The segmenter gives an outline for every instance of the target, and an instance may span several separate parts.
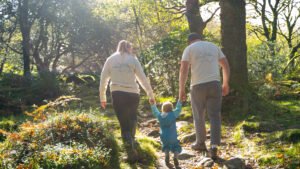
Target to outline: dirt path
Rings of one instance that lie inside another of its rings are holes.
[[[248,169],[254,169],[259,168],[257,163],[253,156],[253,151],[255,151],[255,144],[249,140],[245,138],[243,143],[247,144],[239,148],[233,141],[233,128],[229,127],[225,129],[226,133],[222,135],[222,139],[218,154],[220,159],[210,165],[206,167],[199,163],[203,163],[204,156],[199,152],[195,151],[190,148],[192,143],[192,142],[185,143],[181,143],[183,150],[182,154],[185,154],[183,159],[179,160],[180,166],[183,169],[196,169],[213,168],[211,169],[223,168],[225,163],[231,162],[233,158],[234,159],[240,159],[243,161],[243,165]],[[160,142],[158,132],[159,128],[158,124],[156,120],[152,118],[146,118],[142,120],[145,122],[140,125],[140,131],[144,134],[155,139],[156,141]],[[162,169],[168,168],[164,163],[164,153],[158,150],[157,155],[159,159],[157,168]],[[209,140],[208,138],[205,145],[209,145]],[[237,161],[237,163],[232,165],[239,165]],[[172,164],[174,162],[171,160]]]

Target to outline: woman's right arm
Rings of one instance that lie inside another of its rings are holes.
[[[100,83],[99,90],[99,94],[101,103],[105,102],[105,104],[107,100],[106,97],[106,91],[108,83],[110,79],[110,69],[109,60],[106,60],[106,61],[103,67],[101,74]]]
[[[142,87],[146,92],[147,94],[150,98],[150,99],[154,100],[154,96],[153,91],[151,87],[150,83],[147,78],[140,63],[137,58],[135,58],[136,60],[136,66],[135,73],[138,81]]]

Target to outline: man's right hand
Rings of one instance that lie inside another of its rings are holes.
[[[101,107],[104,109],[106,109],[106,102],[101,102]]]
[[[179,100],[182,102],[186,101],[186,94],[184,90],[183,90],[179,92]]]
[[[227,96],[229,94],[230,88],[228,84],[227,82],[227,84],[223,84],[222,87],[222,96]]]

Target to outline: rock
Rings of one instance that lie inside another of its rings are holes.
[[[246,169],[246,166],[244,160],[239,158],[232,158],[228,160],[229,161],[224,162],[224,166],[223,169]]]
[[[186,121],[180,121],[176,122],[177,129],[179,130],[183,127],[188,126],[190,123]]]
[[[183,136],[180,141],[183,143],[187,143],[194,142],[196,139],[196,135],[194,131],[193,133]]]
[[[158,126],[158,123],[156,119],[151,119],[153,120],[149,120],[141,124],[141,126],[146,127]]]
[[[184,150],[178,155],[178,159],[181,160],[185,160],[190,158],[195,157],[195,155],[192,151]]]
[[[159,130],[151,130],[147,135],[147,136],[154,137],[154,138],[159,137],[160,133],[159,134]]]
[[[208,167],[212,167],[214,163],[214,162],[211,158],[205,157],[198,163],[197,167],[198,166]]]
[[[168,168],[165,164],[164,160],[163,159],[159,159],[157,162],[156,167],[158,169],[164,169]]]

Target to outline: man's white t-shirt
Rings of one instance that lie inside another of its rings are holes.
[[[198,84],[205,83],[213,81],[220,81],[219,59],[224,58],[225,56],[219,47],[214,44],[210,42],[204,41],[197,41],[186,47],[183,53],[182,60],[183,61],[188,61],[191,67],[191,86],[197,85]]]

